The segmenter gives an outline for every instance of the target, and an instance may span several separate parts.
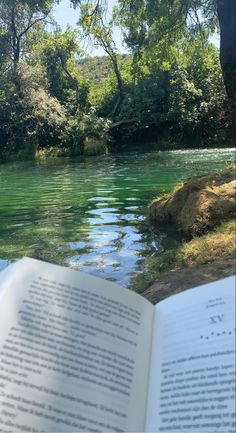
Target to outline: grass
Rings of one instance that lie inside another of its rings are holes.
[[[182,240],[174,242],[169,249],[158,255],[150,257],[145,264],[143,273],[135,276],[131,288],[139,292],[143,291],[152,284],[154,280],[165,274],[188,267],[196,267],[204,264],[212,263],[214,273],[214,262],[224,266],[225,261],[233,259],[235,252],[235,220],[233,219],[235,212],[235,166],[230,166],[220,171],[206,176],[196,177],[185,183],[176,187],[172,192],[160,198],[154,200],[149,206],[149,222],[174,228],[180,233]]]
[[[60,157],[77,156],[81,155],[81,150],[79,146],[77,149],[73,149],[65,147],[61,147],[51,146],[53,147],[42,149],[38,149],[36,153],[36,158],[42,159],[50,157],[55,158]]]
[[[59,157],[84,156],[94,156],[109,153],[106,144],[101,140],[92,139],[88,138],[90,139],[86,139],[83,146],[79,146],[76,148],[59,147],[53,146],[49,148],[42,149],[38,149],[36,153],[36,157],[40,159],[51,157]]]
[[[150,220],[155,224],[173,224],[179,232],[190,237],[203,234],[213,229],[223,222],[231,219],[235,212],[235,185],[234,181],[235,175],[235,167],[230,167],[218,173],[215,173],[209,176],[205,176],[194,178],[188,182],[175,188],[171,193],[155,200],[150,204],[149,211]]]
[[[181,246],[177,255],[177,266],[183,265],[184,266],[189,266],[198,265],[206,263],[213,262],[222,259],[227,255],[234,254],[235,250],[235,222],[236,221],[232,220],[222,224],[214,231],[200,237],[194,238],[189,242],[185,243]]]
[[[135,278],[131,288],[140,293],[144,291],[155,280],[165,274],[170,273],[178,269],[182,269],[187,267],[198,266],[204,264],[217,262],[221,260],[223,261],[227,257],[234,256],[235,252],[235,220],[231,220],[223,223],[214,230],[207,234],[201,236],[195,237],[190,241],[174,242],[171,248],[156,256],[152,256],[147,262],[142,274]]]

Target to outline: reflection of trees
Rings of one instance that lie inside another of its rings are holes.
[[[111,251],[107,246],[111,245],[118,254],[126,248],[127,228],[133,226],[135,219],[134,211],[125,209],[128,205],[137,204],[126,199],[130,196],[130,191],[125,189],[126,181],[129,177],[128,160],[123,168],[122,160],[110,157],[99,161],[94,171],[94,161],[85,161],[81,163],[69,162],[65,160],[45,161],[27,164],[18,167],[10,177],[9,181],[11,185],[8,192],[7,201],[10,205],[6,212],[4,211],[4,224],[1,228],[2,233],[0,248],[0,257],[16,258],[27,255],[58,263],[65,263],[66,259],[76,254],[81,258],[89,254],[93,255],[99,250],[108,257]],[[103,227],[110,232],[115,232],[116,236],[99,247],[94,242],[94,237],[99,236],[98,227]],[[84,245],[70,249],[70,243],[83,241]],[[99,219],[102,215],[108,215],[107,222]],[[134,215],[128,222],[123,215]],[[114,211],[106,213],[107,206],[111,207]],[[93,218],[98,218],[98,226],[94,225]],[[22,227],[10,226],[15,223],[21,223]],[[120,177],[116,174],[125,175]],[[116,217],[111,221],[114,214]],[[136,192],[136,197],[140,193]],[[91,210],[96,212],[91,214]],[[104,200],[100,200],[104,196]]]
[[[8,181],[0,196],[1,220],[1,232],[0,257],[16,258],[28,255],[52,261],[61,262],[66,252],[65,241],[72,236],[83,226],[83,233],[89,232],[89,224],[86,220],[86,210],[88,206],[89,193],[93,194],[95,186],[90,183],[88,191],[81,175],[77,173],[63,160],[60,164],[56,163],[50,166],[33,164],[33,171],[32,164],[19,165],[14,173],[6,173]],[[3,206],[7,202],[9,206]]]
[[[113,242],[115,246],[117,251],[123,250],[121,249],[124,247],[124,243],[123,240],[126,235],[126,233],[121,231],[118,231],[117,233],[118,235],[117,240],[116,238]]]

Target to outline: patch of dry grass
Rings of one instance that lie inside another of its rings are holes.
[[[224,258],[224,256],[234,254],[235,252],[235,224],[234,220],[232,220],[219,226],[216,230],[210,233],[197,238],[193,239],[189,242],[182,244],[177,255],[177,265],[189,266],[212,262]]]
[[[173,244],[172,248],[163,252],[158,256],[149,258],[143,273],[138,275],[134,280],[133,287],[136,292],[141,292],[147,288],[154,280],[172,272],[178,270],[188,267],[196,267],[199,265],[210,263],[212,264],[221,262],[223,267],[225,261],[230,258],[234,259],[236,234],[235,233],[235,220],[231,220],[222,224],[216,229],[207,234],[194,238],[190,241]]]
[[[99,155],[106,154],[108,153],[108,149],[104,141],[96,139],[91,138],[87,138],[84,143],[84,155],[89,156],[94,156]]]
[[[234,179],[235,175],[235,167],[231,167],[219,173],[215,173],[209,176],[205,176],[193,179],[174,190],[169,194],[152,202],[149,208],[149,216],[151,221],[155,224],[170,224],[175,226],[177,230],[189,237],[203,234],[208,231],[212,230],[220,224],[231,219],[234,215],[235,211],[235,199],[236,183]]]

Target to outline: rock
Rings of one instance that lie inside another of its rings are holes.
[[[195,236],[193,235],[201,234],[214,228],[222,222],[226,221],[234,216],[235,210],[235,199],[236,183],[234,178],[235,172],[232,168],[225,172],[218,174],[197,178],[190,182],[184,184],[166,197],[159,199],[153,201],[149,208],[149,215],[150,219],[153,223],[170,224],[174,225],[176,229],[186,235]]]

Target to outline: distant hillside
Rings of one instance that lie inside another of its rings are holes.
[[[94,56],[96,57],[92,57],[86,58],[79,62],[80,70],[80,75],[83,77],[88,79],[94,83],[92,84],[98,85],[101,81],[109,76],[112,71],[110,60],[108,56]],[[127,60],[130,56],[128,55],[119,55],[119,58],[121,62],[123,62]]]

